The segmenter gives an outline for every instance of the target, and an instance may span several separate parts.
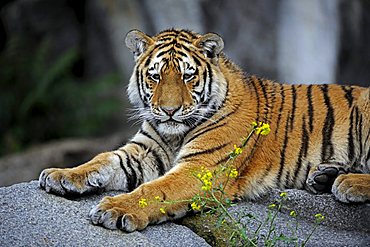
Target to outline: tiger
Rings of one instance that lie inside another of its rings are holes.
[[[227,161],[233,146],[239,143],[243,134],[247,132],[252,122],[269,124],[271,132],[262,138],[253,138],[245,147],[244,151],[236,157],[233,164],[239,175],[224,188],[225,196],[231,199],[256,199],[274,189],[296,188],[306,190],[315,194],[331,192],[338,201],[346,203],[370,201],[370,88],[331,84],[313,85],[283,84],[246,73],[223,53],[224,42],[220,35],[213,33],[200,34],[192,31],[179,29],[169,29],[152,36],[138,30],[128,31],[124,43],[133,54],[135,65],[127,87],[128,97],[133,106],[134,115],[141,124],[140,129],[125,145],[115,150],[99,154],[91,160],[79,166],[71,168],[49,168],[42,171],[39,177],[39,186],[47,192],[66,197],[116,190],[123,192],[115,196],[106,196],[88,213],[91,223],[110,229],[120,229],[127,232],[145,229],[149,225],[184,217],[190,210],[188,201],[200,192],[199,180],[193,174],[195,170],[205,168],[213,172]],[[156,198],[173,202],[166,205],[166,212],[161,211],[161,203],[151,203],[141,208],[139,202],[144,198]]]

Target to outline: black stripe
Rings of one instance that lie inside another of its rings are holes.
[[[279,165],[280,165],[279,171],[277,176],[277,180],[280,187],[281,187],[282,183],[281,179],[285,163],[285,158],[286,150],[288,145],[289,135],[288,137],[289,121],[289,117],[287,117],[285,128],[285,134],[284,139],[283,146],[280,153],[280,161]],[[289,116],[289,111],[288,114],[287,116]],[[285,180],[284,183],[283,185],[285,185]]]
[[[269,111],[268,98],[266,90],[266,87],[262,80],[259,78],[258,77],[258,82],[260,87],[262,90],[265,102],[264,103],[265,107],[264,108],[265,113],[264,114],[264,123],[268,123],[268,113]]]
[[[207,63],[208,77],[208,89],[207,96],[207,100],[208,102],[211,94],[213,80],[213,76],[211,68],[212,67],[208,64],[210,63]]]
[[[151,150],[150,149],[146,144],[140,142],[134,141],[130,141],[126,144],[133,144],[137,145],[145,151]]]
[[[268,165],[267,169],[265,169],[262,175],[261,177],[260,175],[260,177],[256,184],[264,185],[265,183],[264,181],[266,177],[267,177],[270,172],[272,168],[272,163],[268,163],[270,164]]]
[[[304,178],[307,179],[310,171],[312,167],[312,165],[309,161],[308,164],[307,164]]]
[[[138,68],[136,68],[136,73],[135,71],[136,78],[136,82],[137,88],[140,98],[144,105],[145,107],[145,101],[144,103],[143,96],[141,90],[140,81],[140,77]]]
[[[283,184],[283,188],[291,188],[290,185],[290,171],[288,170],[285,175],[284,183]]]
[[[122,157],[119,154],[115,153],[113,154],[115,155],[119,158],[120,166],[124,173],[127,181],[127,187],[128,191],[132,191],[134,189],[134,185],[131,180],[130,178],[132,177],[128,174],[128,173],[123,163]]]
[[[198,155],[207,154],[211,154],[225,147],[231,143],[229,142],[222,144],[218,146],[210,148],[211,149],[201,150],[203,151],[194,152],[183,156],[178,160],[183,160],[191,158]]]
[[[323,93],[324,98],[324,102],[327,108],[327,112],[325,121],[324,126],[322,130],[322,137],[323,135],[322,145],[321,160],[322,162],[326,162],[330,160],[333,157],[334,153],[334,148],[332,142],[332,136],[335,122],[334,117],[334,110],[330,102],[329,96],[328,93],[328,85],[323,85],[320,87]]]
[[[369,131],[365,140],[364,144],[366,144],[368,142],[370,135],[370,128]]]
[[[210,106],[210,107],[212,111],[205,114],[203,118],[204,119],[198,120],[197,124],[192,127],[189,131],[189,132],[193,130],[198,126],[207,121],[211,118],[218,112],[217,110],[221,109],[224,105],[228,97],[229,91],[229,85],[227,84],[226,92],[226,96],[225,97],[221,103],[217,108],[213,105],[214,106]],[[235,110],[239,108],[240,104],[236,105],[238,106],[234,106],[237,108]],[[207,125],[209,126],[211,125]],[[203,128],[206,128],[207,126],[206,127]]]
[[[168,153],[167,153],[165,148],[154,138],[147,132],[141,128],[139,132],[143,135],[152,140],[162,149],[165,154],[167,158],[168,162],[171,162],[171,159],[169,157]]]
[[[176,41],[174,40],[170,41],[172,42],[165,43],[161,43],[154,47],[152,51],[153,52],[155,50],[159,50],[164,48],[168,46],[175,45],[176,43]]]
[[[285,102],[285,95],[284,88],[283,84],[280,84],[280,88],[281,102],[279,110],[279,114],[278,115],[276,127],[275,134],[275,139],[276,139],[280,124],[282,114]]]
[[[189,43],[191,43],[188,39],[184,38],[179,38],[179,40],[185,43],[191,44]]]
[[[137,78],[138,84],[138,88],[140,97],[144,105],[144,107],[148,107],[149,106],[147,101],[145,100],[146,98],[144,97],[145,93],[144,84],[143,74],[142,70],[140,73],[138,70],[137,76],[141,75],[140,76],[140,78]],[[140,89],[141,87],[141,91]]]
[[[131,175],[127,177],[128,190],[131,191],[135,189],[136,188],[135,184],[137,183],[137,176],[135,171],[132,167],[131,161],[129,155],[124,149],[120,149],[126,156],[126,167],[130,169],[131,171]],[[123,166],[123,163],[122,164]]]
[[[136,159],[135,157],[131,155],[131,161],[136,163],[141,176],[140,177],[137,181],[136,187],[144,182],[144,175],[140,160]],[[126,144],[133,144],[137,145],[143,149],[146,150],[144,149],[150,150],[145,144],[134,141],[131,141]]]
[[[182,56],[187,58],[188,57],[187,54],[186,54],[183,52],[179,50],[177,50],[177,53]]]
[[[140,142],[132,141],[131,141],[127,143],[130,144],[135,144],[141,147],[142,149],[147,151],[152,154],[155,159],[155,164],[159,173],[159,175],[163,175],[165,172],[165,166],[162,160],[159,156],[155,150],[149,147],[145,144]],[[142,167],[140,161],[137,160],[138,166],[139,169],[143,176],[143,172]],[[132,158],[134,158],[133,156]]]
[[[171,40],[175,39],[173,38],[175,37],[166,37],[158,39],[159,42],[165,42]]]
[[[203,85],[201,99],[200,98],[201,102],[205,102],[205,96],[206,98],[205,94],[205,90],[207,82],[207,70],[204,70],[202,74],[203,78]]]
[[[148,124],[160,139],[162,143],[163,143],[167,144],[167,140],[163,139],[163,138],[156,128],[151,123],[147,122]]]
[[[208,132],[209,130],[217,128],[222,126],[226,124],[226,123],[221,124],[223,125],[217,125],[216,127],[215,125],[222,121],[223,120],[227,118],[233,114],[239,109],[240,105],[239,103],[234,110],[226,114],[221,116],[221,117],[216,120],[211,122],[211,123],[206,126],[205,126],[201,129],[200,129],[195,133],[193,135],[190,139],[188,139],[186,143],[188,143],[202,134]],[[210,126],[215,126],[210,129],[207,128],[212,127]]]
[[[306,128],[306,119],[305,115],[303,115],[302,124],[301,147],[300,148],[298,157],[295,170],[294,172],[294,176],[292,185],[293,185],[296,187],[298,187],[296,183],[297,183],[298,176],[302,168],[302,159],[307,156],[309,143],[309,137],[308,132]]]
[[[174,29],[175,28],[171,28],[160,32],[159,35],[159,36],[164,37],[169,37],[167,36],[173,37],[177,35],[179,33],[178,30]]]
[[[271,105],[270,108],[271,106],[271,110],[272,112],[272,108],[273,110],[276,102],[276,91],[277,83],[273,83],[273,90],[271,95],[272,95]]]
[[[156,58],[159,58],[172,50],[174,49],[172,47],[166,50],[164,50],[160,52],[156,55]]]
[[[188,47],[184,46],[181,47],[190,54],[192,54],[190,55],[194,58],[195,57],[199,60],[203,61],[204,63],[208,63],[207,62],[204,57],[203,57],[200,55],[195,51],[190,50]]]
[[[136,182],[136,187],[137,187],[141,184],[142,184],[144,180],[144,176],[143,171],[141,164],[139,160],[132,156],[131,157],[131,161],[136,163],[136,167],[138,168],[140,175]]]
[[[365,148],[366,148],[369,141],[370,133],[370,129],[365,140],[363,144]],[[366,161],[369,159],[370,151],[370,147],[366,157]]]
[[[144,67],[148,67],[151,61],[151,57],[153,56],[153,53],[150,53],[148,57],[147,56],[146,60],[144,64]]]
[[[192,57],[197,66],[200,67],[201,65],[201,64],[198,58],[197,58],[193,56],[194,57]]]
[[[359,124],[358,126],[359,130],[359,134],[357,135],[359,135],[360,153],[359,157],[362,157],[363,151],[363,146],[362,133],[363,121],[363,117],[361,113],[360,114]]]
[[[159,156],[156,151],[152,149],[150,153],[152,154],[155,160],[156,168],[157,166],[158,173],[160,176],[164,175],[166,171],[165,166],[162,160]]]
[[[368,162],[370,158],[370,150],[369,148],[365,161],[366,159],[366,162]]]
[[[307,88],[307,92],[308,108],[309,123],[309,127],[310,133],[312,133],[314,126],[313,127],[314,110],[312,100],[312,85],[309,85]]]
[[[189,30],[183,30],[181,31],[189,35],[192,39],[196,39],[197,37],[194,33]]]
[[[250,81],[253,87],[256,97],[256,109],[257,107],[255,114],[256,112],[256,122],[259,122],[259,117],[260,99],[259,94],[257,88],[255,84],[255,82],[254,78],[250,78]]]
[[[204,129],[202,130],[204,131],[199,131],[193,135],[190,139],[187,140],[186,144],[190,142],[198,137],[203,134],[208,132],[212,130],[223,126],[226,125],[226,122],[223,123],[219,125],[216,125],[210,128]],[[208,125],[207,127],[209,127]]]
[[[225,162],[227,162],[230,158],[230,156],[228,155],[226,156],[220,160],[214,163],[217,164],[214,166],[217,166],[225,164]]]
[[[342,89],[345,93],[345,97],[347,100],[348,106],[351,107],[353,103],[353,96],[352,94],[353,88],[348,86],[341,86]]]
[[[355,152],[354,145],[354,140],[353,133],[354,123],[353,125],[354,117],[354,111],[355,107],[353,107],[350,114],[350,121],[348,135],[348,155],[349,163],[352,164],[354,157],[354,150]]]
[[[296,107],[296,101],[297,95],[295,85],[291,85],[292,97],[292,112],[290,122],[290,131],[294,130],[293,129]]]

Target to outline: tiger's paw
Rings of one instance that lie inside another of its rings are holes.
[[[127,232],[132,232],[136,230],[143,230],[149,223],[149,219],[147,215],[138,207],[138,203],[130,202],[130,195],[121,195],[114,197],[107,197],[103,198],[101,202],[90,211],[89,215],[91,222],[95,225],[101,225],[109,229],[120,229]]]
[[[342,202],[348,203],[353,202],[363,202],[370,201],[370,174],[345,174],[337,177],[332,187],[332,192],[337,199]]]
[[[313,168],[310,172],[307,178],[306,183],[307,189],[312,192],[316,194],[321,193],[326,193],[330,192],[333,184],[335,180],[339,175],[344,174],[347,172],[345,170],[342,166],[330,164],[322,164]]]
[[[79,195],[88,193],[93,192],[105,187],[109,181],[109,175],[100,173],[98,171],[94,171],[78,168],[64,169],[54,168],[50,168],[42,171],[39,177],[39,186],[47,192],[52,193],[63,196],[71,195]]]

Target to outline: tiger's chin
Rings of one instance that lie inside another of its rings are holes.
[[[174,121],[168,121],[164,122],[158,123],[158,131],[166,135],[182,135],[188,132],[190,128],[190,127],[182,123]]]

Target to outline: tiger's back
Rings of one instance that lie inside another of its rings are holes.
[[[170,29],[151,37],[137,30],[127,33],[126,45],[133,52],[136,64],[128,86],[129,98],[136,111],[135,115],[142,123],[140,130],[127,144],[114,151],[103,153],[83,165],[69,169],[50,168],[43,171],[39,179],[41,189],[61,195],[83,194],[107,190],[122,190],[129,193],[103,199],[90,213],[92,224],[101,224],[106,228],[130,231],[144,229],[147,225],[181,217],[186,214],[188,207],[186,202],[200,192],[199,181],[192,174],[204,166],[210,171],[215,171],[230,158],[230,152],[248,133],[252,122],[262,122],[270,125],[271,133],[267,136],[252,138],[245,147],[243,152],[234,159],[233,165],[240,175],[225,187],[225,195],[231,199],[236,196],[255,198],[273,188],[305,188],[315,193],[332,192],[341,202],[362,202],[370,200],[370,130],[370,89],[353,86],[323,85],[293,85],[281,84],[255,77],[246,75],[222,53],[224,43],[219,35],[212,33],[201,35],[185,30]],[[141,208],[142,198],[155,198],[159,200],[170,200],[176,202],[166,206],[166,210],[154,203]]]
[[[232,145],[240,143],[241,137],[247,134],[251,121],[260,121],[270,124],[272,130],[270,135],[249,146],[244,154],[234,162],[239,162],[238,167],[242,167],[239,186],[236,192],[241,195],[252,198],[257,197],[272,188],[306,188],[315,193],[329,191],[333,180],[326,185],[310,184],[307,180],[309,173],[313,173],[319,165],[333,166],[344,172],[369,172],[370,147],[369,138],[369,89],[354,86],[324,85],[296,85],[282,84],[252,76],[245,76],[240,69],[225,58],[221,58],[220,64],[225,63],[226,79],[229,83],[228,94],[224,109],[219,110],[220,117],[215,117],[211,122],[192,131],[184,140],[190,139],[194,143],[184,152],[192,153],[205,143],[209,144],[209,140],[214,140],[209,150],[222,146],[227,143],[222,156],[217,151],[217,156],[211,158],[209,153],[203,157],[206,164],[220,164],[226,159],[227,151],[232,149]],[[218,126],[216,134],[212,132],[214,126]],[[199,136],[198,132],[204,132],[208,127],[209,131]],[[256,150],[251,157],[248,150]]]
[[[369,154],[370,150],[369,135],[369,101],[367,97],[369,89],[352,86],[326,85],[295,85],[279,84],[254,77],[249,77],[246,84],[252,84],[252,90],[256,95],[254,100],[257,114],[256,119],[270,124],[272,133],[259,143],[260,147],[255,153],[253,157],[256,168],[245,169],[244,174],[246,176],[245,183],[255,183],[247,194],[257,195],[272,187],[285,188],[306,188],[315,193],[320,192],[329,192],[332,181],[323,187],[317,184],[313,185],[312,181],[308,181],[309,174],[315,172],[318,166],[322,165],[335,167],[346,172],[353,171],[369,172]],[[251,173],[251,169],[256,171],[256,175]]]

